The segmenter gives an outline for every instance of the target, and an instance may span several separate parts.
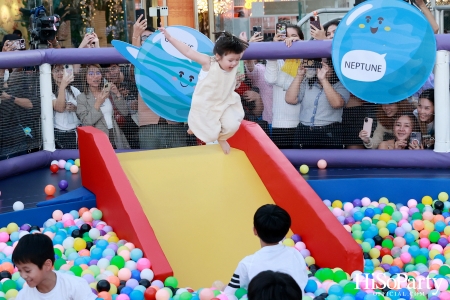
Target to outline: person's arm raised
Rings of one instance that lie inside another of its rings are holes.
[[[201,65],[203,70],[207,71],[209,70],[210,62],[210,57],[204,54],[198,52],[194,50],[190,47],[181,41],[178,40],[172,37],[168,31],[164,28],[162,26],[159,30],[165,37],[178,51],[189,59],[193,60]]]

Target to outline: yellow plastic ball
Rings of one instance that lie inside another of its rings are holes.
[[[110,242],[116,243],[120,240],[119,239],[117,236],[112,236],[108,238],[108,242],[112,243]]]
[[[117,287],[113,284],[111,284],[110,287],[109,293],[112,295],[117,294]]]
[[[89,286],[95,290],[97,290],[97,282],[95,281],[89,284]]]
[[[381,220],[379,221],[378,221],[376,225],[378,229],[384,228],[388,225],[387,224],[385,221]]]
[[[446,226],[444,229],[444,234],[448,236],[450,235],[450,226]]]
[[[386,255],[382,257],[382,261],[381,261],[382,263],[391,265],[393,262],[393,257],[389,255]]]
[[[381,204],[381,203],[388,204],[389,202],[389,200],[385,197],[381,197],[378,202]]]
[[[443,201],[443,202],[447,201],[449,197],[448,193],[444,192],[442,192],[438,194],[438,200]]]
[[[0,232],[8,232],[8,231],[6,227],[2,227],[1,229],[0,227]]]
[[[287,238],[283,240],[283,244],[286,246],[292,247],[296,244],[295,243],[291,238]]]
[[[435,227],[433,223],[429,222],[424,222],[424,229],[429,231],[430,232],[434,231],[434,230]]]
[[[374,259],[378,258],[380,256],[380,252],[379,249],[375,248],[372,248],[369,252],[369,256]]]
[[[424,196],[422,199],[422,204],[427,205],[431,205],[433,201],[433,199],[429,196]]]
[[[15,223],[9,223],[7,226],[7,233],[10,234],[14,232],[17,232],[19,230],[19,226]]]
[[[112,231],[107,233],[111,236],[116,236],[118,235],[114,232]]]
[[[374,267],[374,271],[379,271],[384,273],[385,272],[386,272],[384,268],[380,267],[376,267],[375,269]]]
[[[333,200],[332,207],[335,208],[342,208],[343,206],[342,202],[339,200],[335,200],[334,202]]]
[[[355,242],[358,244],[362,244],[363,241],[359,239],[355,239]]]
[[[315,264],[315,259],[311,256],[307,256],[305,259],[306,264],[309,266]]]
[[[382,213],[380,216],[379,220],[381,221],[388,222],[390,219],[391,221],[391,217],[390,215],[386,213]]]
[[[15,289],[11,289],[7,291],[5,295],[5,298],[8,299],[16,298],[18,294],[18,291]]]
[[[388,236],[389,235],[389,231],[388,229],[384,227],[385,228],[381,228],[380,227],[379,232],[380,237],[384,238]]]
[[[81,238],[75,238],[73,248],[78,251],[83,250],[81,249],[86,249],[86,241]]]
[[[371,260],[373,263],[374,267],[378,267],[380,264],[380,260],[378,259],[371,259]]]
[[[306,165],[301,165],[299,169],[301,174],[307,174],[309,171],[309,167]]]
[[[440,254],[440,252],[438,250],[434,249],[432,249],[429,253],[429,257],[432,259],[434,259],[436,255]]]

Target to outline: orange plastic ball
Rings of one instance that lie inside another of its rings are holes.
[[[98,293],[98,298],[101,298],[105,300],[112,300],[112,297],[110,293],[105,291]]]
[[[107,280],[110,284],[114,284],[117,288],[120,284],[120,281],[118,277],[113,275],[111,277],[110,275],[107,279]],[[156,295],[156,292],[155,293]]]
[[[78,212],[80,217],[84,214],[82,213],[89,211],[89,209],[85,207],[81,207],[83,208],[80,208],[79,212]]]
[[[55,186],[51,185],[47,185],[44,190],[45,194],[48,196],[53,196],[55,194],[56,190]]]

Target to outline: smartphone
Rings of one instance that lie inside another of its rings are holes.
[[[310,26],[312,25],[316,27],[318,29],[322,28],[321,27],[320,23],[320,19],[317,13],[317,11],[314,11],[313,14],[314,15],[310,17]]]
[[[372,129],[373,119],[368,117],[367,116],[364,120],[363,131],[365,131],[369,134],[369,138],[370,137]]]
[[[110,90],[110,86],[109,82],[105,80],[104,83],[103,89],[107,91],[108,93]]]
[[[87,28],[86,29],[86,34],[90,34],[94,33],[94,28],[90,27],[89,27]]]
[[[19,39],[11,41],[11,49],[16,50],[24,50],[26,48],[25,41],[24,39]]]
[[[276,32],[277,34],[286,35],[286,23],[277,23],[276,26]]]
[[[145,14],[145,10],[143,9],[136,9],[135,13],[136,21],[138,20],[141,15],[143,15],[142,19],[140,20],[145,20],[146,18]]]
[[[422,140],[421,132],[411,132],[410,139],[410,143],[413,143],[413,141],[417,141],[419,146],[420,144],[421,146]]]
[[[245,74],[244,65],[244,63],[241,59],[239,62],[238,69],[237,73],[240,74]]]
[[[64,74],[67,75],[73,75],[73,66],[68,64],[67,64],[65,65],[64,66]]]
[[[262,27],[260,26],[253,26],[253,33],[260,32],[262,31]]]

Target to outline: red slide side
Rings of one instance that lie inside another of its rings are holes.
[[[153,230],[150,225],[133,190],[131,185],[123,170],[106,134],[99,130],[92,127],[78,127],[78,134],[80,158],[82,165],[82,185],[96,195],[97,206],[104,214],[104,220],[113,227],[119,238],[131,241],[144,252],[145,256],[151,261],[153,270],[155,274],[155,279],[163,280],[169,276],[173,275],[172,269],[166,258]]]
[[[244,151],[272,197],[275,203],[288,211],[292,219],[292,224],[291,228],[293,232],[301,235],[302,239],[307,245],[319,267],[327,267],[331,268],[338,267],[349,273],[358,270],[363,270],[363,255],[361,247],[354,241],[352,237],[337,220],[335,216],[325,207],[320,198],[288,160],[257,124],[247,121],[243,121],[239,130],[229,141],[231,147]]]

